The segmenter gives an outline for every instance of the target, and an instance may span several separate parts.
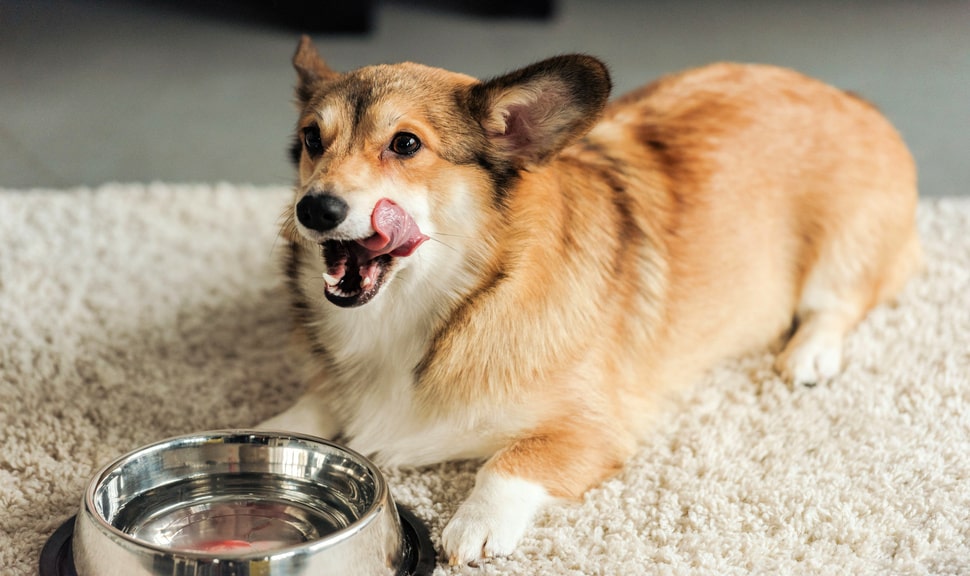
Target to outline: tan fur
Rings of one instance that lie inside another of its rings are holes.
[[[506,413],[530,424],[518,429],[483,433],[482,446],[499,446],[484,471],[536,482],[556,497],[575,497],[618,469],[650,422],[649,414],[665,391],[687,384],[718,360],[769,345],[798,321],[798,329],[778,361],[784,373],[814,346],[839,340],[870,308],[892,297],[919,264],[919,244],[915,232],[916,179],[913,161],[897,133],[874,107],[857,97],[791,71],[769,66],[718,64],[661,79],[610,104],[592,129],[579,107],[556,116],[550,107],[535,118],[564,142],[543,148],[514,139],[514,107],[569,91],[546,77],[519,91],[514,77],[479,98],[473,78],[410,64],[366,69],[358,74],[387,81],[385,92],[372,98],[354,133],[347,91],[325,88],[337,76],[303,47],[295,60],[302,79],[303,109],[300,126],[324,120],[321,131],[331,146],[321,162],[302,156],[297,198],[319,182],[350,194],[384,178],[399,183],[404,195],[426,190],[436,241],[450,245],[461,260],[452,297],[439,299],[423,325],[428,344],[411,370],[416,422],[463,421],[490,431]],[[508,192],[497,198],[494,184],[502,174],[473,159],[487,153],[500,162],[526,146]],[[427,152],[404,161],[383,151],[391,135],[402,130],[417,134]],[[339,363],[318,349],[314,386],[326,388]],[[284,236],[310,254],[319,249],[298,233],[291,214],[284,226]],[[311,311],[301,326],[309,335],[321,316]],[[479,109],[481,127],[467,128]],[[330,344],[311,334],[322,350]]]
[[[645,277],[660,288],[653,293],[621,264],[614,267],[620,282],[609,283],[611,309],[597,313],[598,331],[572,323],[563,325],[563,336],[585,332],[583,347],[593,342],[607,365],[623,367],[623,374],[603,374],[607,383],[623,391],[603,416],[611,422],[622,414],[629,430],[640,427],[636,417],[652,397],[645,392],[687,382],[714,361],[766,345],[786,330],[799,310],[799,300],[809,271],[843,300],[847,310],[836,315],[840,330],[850,329],[868,309],[892,296],[920,259],[913,218],[916,199],[914,166],[898,135],[870,105],[800,75],[780,69],[723,64],[661,80],[643,92],[642,99],[624,98],[611,107],[588,139],[634,170],[621,184],[644,190],[633,215],[645,237],[626,237],[627,247],[639,250]],[[585,159],[579,147],[548,168],[549,178],[579,194],[589,208],[577,211],[606,220],[597,209],[609,195],[607,169],[596,175],[596,159]],[[533,276],[562,274],[554,244],[528,266]],[[542,462],[532,474],[538,478],[552,470],[566,470],[583,450],[573,446],[556,461]],[[592,261],[613,259],[625,246],[594,240],[599,252],[585,255]],[[575,395],[577,407],[585,404],[586,389],[560,385],[550,396]],[[582,283],[564,277],[561,306],[571,308],[567,293],[578,299],[593,297],[565,287]],[[526,203],[548,207],[555,200],[538,191]],[[589,439],[588,451],[598,454],[604,446],[598,432]],[[645,319],[659,319],[653,330],[638,325]],[[587,170],[594,182],[568,170]],[[521,374],[517,380],[531,383],[530,374]],[[522,475],[521,465],[505,464]],[[541,213],[531,225],[543,226]],[[614,219],[606,228],[623,226]],[[564,413],[550,420],[569,420]]]

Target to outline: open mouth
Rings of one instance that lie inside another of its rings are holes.
[[[339,240],[329,240],[322,243],[322,254],[328,270],[322,275],[326,284],[325,297],[332,303],[341,307],[353,307],[365,304],[376,296],[389,278],[397,259],[410,256],[429,237],[423,234],[411,216],[395,203],[387,199],[382,199],[377,202],[371,216],[371,222],[374,234],[366,238],[351,241]]]
[[[323,244],[323,256],[327,266],[327,271],[323,276],[326,284],[325,297],[331,302],[342,307],[360,306],[370,301],[380,290],[395,259],[388,254],[382,254],[375,257],[357,242],[335,241],[328,241]]]

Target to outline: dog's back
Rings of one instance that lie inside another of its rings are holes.
[[[841,335],[871,307],[892,296],[920,262],[914,215],[917,198],[915,168],[910,155],[896,131],[874,107],[859,98],[789,70],[767,66],[718,64],[660,80],[613,102],[588,138],[595,149],[609,150],[638,204],[638,226],[652,235],[646,258],[658,251],[665,265],[662,332],[652,342],[654,369],[680,376],[684,367],[705,367],[713,360],[762,346],[786,331],[795,316],[801,327],[779,360],[779,368],[795,381],[808,385],[833,375]],[[803,344],[814,333],[807,352]],[[794,353],[801,346],[808,357]]]

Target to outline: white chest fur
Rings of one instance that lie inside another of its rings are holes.
[[[350,309],[337,308],[322,297],[322,269],[305,265],[301,279],[301,288],[318,321],[310,325],[315,340],[326,349],[330,366],[325,372],[318,392],[305,398],[302,403],[312,399],[319,414],[334,421],[324,431],[338,430],[343,440],[352,448],[387,466],[416,466],[453,459],[484,457],[494,452],[522,423],[520,418],[511,418],[498,407],[492,412],[471,414],[460,410],[436,417],[422,416],[416,405],[414,369],[425,356],[443,312],[442,303],[459,291],[459,285],[472,281],[456,271],[449,275],[439,268],[437,275],[423,274],[421,268],[430,265],[437,255],[436,245],[422,247],[406,268],[402,268],[378,297],[364,306]],[[291,429],[299,426],[282,415],[278,425]]]

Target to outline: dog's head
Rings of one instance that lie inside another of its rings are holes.
[[[452,72],[409,63],[371,66],[346,73],[335,72],[323,61],[307,37],[303,37],[293,61],[298,75],[297,98],[300,113],[292,155],[300,173],[295,198],[284,225],[291,240],[318,248],[324,261],[325,298],[343,308],[369,303],[399,271],[409,268],[424,268],[412,273],[446,282],[496,240],[488,237],[491,222],[503,218],[522,171],[541,167],[593,125],[605,105],[610,89],[609,73],[601,62],[588,56],[575,55],[552,58],[486,82]]]

